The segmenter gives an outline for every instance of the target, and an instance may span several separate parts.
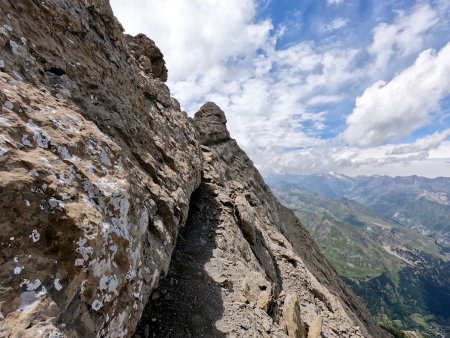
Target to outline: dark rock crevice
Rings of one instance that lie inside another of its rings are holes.
[[[216,247],[215,236],[218,223],[217,216],[220,212],[220,205],[214,202],[214,193],[206,183],[202,183],[191,197],[189,212],[186,224],[179,234],[176,247],[173,253],[168,273],[157,289],[150,297],[136,331],[135,337],[212,337],[227,337],[224,333],[219,331],[214,325],[221,317],[224,310],[221,289],[233,287],[224,283],[219,283],[211,278],[206,270],[205,265],[213,255],[213,251]]]

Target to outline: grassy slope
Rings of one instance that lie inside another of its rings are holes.
[[[348,280],[357,293],[363,297],[379,322],[400,328],[410,328],[419,329],[431,337],[437,335],[430,323],[438,318],[423,309],[427,305],[422,302],[415,303],[405,297],[410,292],[416,297],[420,298],[424,282],[415,280],[415,275],[404,271],[405,266],[409,266],[408,262],[415,259],[415,253],[419,252],[427,255],[433,259],[440,259],[444,258],[432,239],[410,230],[398,224],[377,215],[355,202],[343,199],[330,200],[313,195],[309,195],[298,191],[286,193],[275,191],[283,203],[292,209],[310,231],[324,254],[340,275]],[[397,254],[396,249],[405,250],[406,254]],[[412,281],[409,291],[408,279]],[[416,249],[409,253],[412,248]]]

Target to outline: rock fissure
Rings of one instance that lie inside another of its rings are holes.
[[[226,337],[224,333],[217,330],[214,326],[215,322],[221,318],[224,310],[220,289],[234,287],[225,280],[213,280],[204,265],[213,257],[213,253],[216,248],[215,239],[220,221],[216,217],[220,212],[220,206],[213,202],[214,193],[207,184],[202,183],[191,197],[189,213],[186,224],[181,231],[178,237],[178,242],[173,253],[168,273],[158,288],[151,295],[137,329],[136,333],[142,337]]]

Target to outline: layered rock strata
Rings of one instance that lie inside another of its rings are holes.
[[[151,299],[138,330],[139,335],[180,336],[270,336],[379,337],[384,336],[360,303],[338,278],[294,215],[278,203],[251,162],[227,132],[225,115],[215,104],[208,103],[190,120],[166,87],[167,73],[162,54],[152,41],[143,35],[132,37],[124,34],[107,1],[55,0],[0,0],[0,175],[0,337],[129,337],[133,335],[147,301]]]
[[[153,294],[138,328],[139,336],[176,337],[381,337],[388,336],[377,327],[362,304],[338,278],[335,272],[323,257],[305,229],[290,211],[278,203],[251,161],[230,136],[226,128],[225,114],[213,103],[207,103],[195,114],[194,123],[199,133],[204,157],[204,167],[202,183],[192,197],[188,220],[175,250],[169,273],[159,289]]]

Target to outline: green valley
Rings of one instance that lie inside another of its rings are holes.
[[[306,191],[304,184],[281,181],[274,182],[269,180],[273,191],[283,204],[293,210],[309,231],[326,257],[340,275],[364,301],[379,323],[395,330],[408,330],[422,333],[426,337],[446,337],[450,320],[450,265],[446,251],[433,236],[427,235],[417,229],[388,218],[358,202],[341,196],[321,196]],[[320,189],[316,183],[310,186]],[[329,194],[332,189],[323,189]]]

